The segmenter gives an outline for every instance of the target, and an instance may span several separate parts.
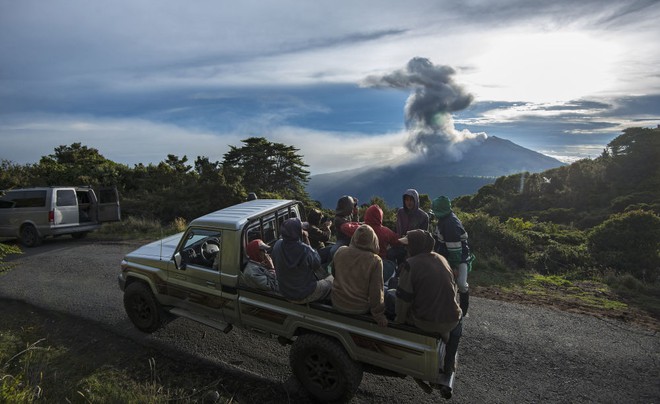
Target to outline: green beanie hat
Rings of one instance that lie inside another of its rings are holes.
[[[449,199],[445,196],[440,196],[433,200],[432,205],[432,212],[437,218],[441,218],[446,216],[451,213],[451,203]]]

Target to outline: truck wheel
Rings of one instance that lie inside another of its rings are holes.
[[[303,386],[312,396],[321,401],[340,402],[348,401],[355,394],[363,376],[363,371],[360,363],[351,359],[339,342],[329,337],[318,334],[306,334],[298,337],[290,351],[290,365],[294,374]]]
[[[153,294],[148,286],[141,282],[133,282],[126,287],[123,300],[125,310],[133,324],[140,330],[147,333],[153,333],[161,327],[162,323],[161,309]]]
[[[36,229],[33,225],[28,225],[21,227],[20,235],[21,243],[27,247],[34,247],[40,245],[42,240]]]

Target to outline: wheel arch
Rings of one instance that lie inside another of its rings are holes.
[[[307,324],[303,325],[301,324],[294,330],[294,336],[298,337],[303,335],[316,334],[324,336],[337,341],[344,349],[352,360],[359,361],[353,349],[352,349],[354,345],[348,334],[326,328],[316,327]]]

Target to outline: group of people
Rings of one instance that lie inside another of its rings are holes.
[[[377,205],[371,205],[366,209],[363,222],[358,221],[358,199],[351,196],[343,196],[338,200],[333,220],[326,219],[316,208],[308,213],[308,222],[304,223],[294,217],[283,222],[280,231],[280,238],[272,248],[272,260],[266,251],[270,248],[260,240],[251,241],[246,248],[250,261],[244,271],[245,282],[251,286],[278,292],[289,301],[301,304],[317,301],[329,302],[340,312],[355,314],[370,314],[379,326],[387,326],[389,322],[411,325],[438,336],[447,344],[444,368],[445,373],[453,372],[455,355],[462,332],[462,320],[467,314],[469,299],[467,278],[471,257],[467,234],[461,222],[452,210],[450,200],[444,195],[433,200],[431,213],[437,220],[435,228],[431,233],[429,215],[420,208],[418,191],[409,188],[403,195],[403,205],[396,213],[396,231],[383,225],[383,210]],[[329,243],[334,234],[335,243]],[[329,263],[331,275],[326,269]]]

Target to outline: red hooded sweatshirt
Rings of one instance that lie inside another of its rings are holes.
[[[377,205],[374,204],[369,207],[366,212],[364,218],[364,223],[372,227],[377,236],[379,243],[379,256],[382,258],[386,258],[387,250],[390,245],[400,245],[397,234],[390,229],[382,225],[383,213],[382,209]]]

